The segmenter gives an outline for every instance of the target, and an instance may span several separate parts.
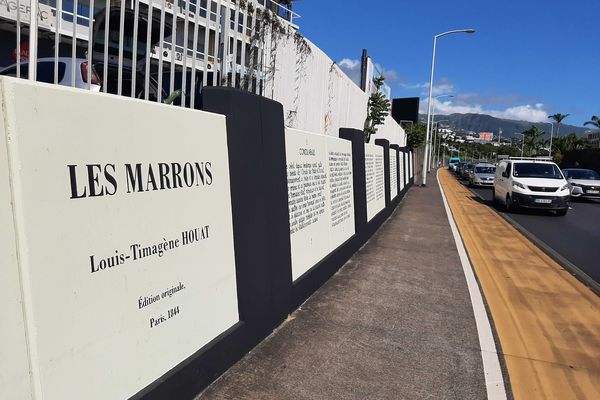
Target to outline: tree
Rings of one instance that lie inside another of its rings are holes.
[[[552,147],[553,157],[555,162],[560,163],[565,155],[568,151],[584,149],[589,145],[584,139],[577,137],[576,133],[572,133],[565,136],[557,138],[553,143]]]
[[[593,115],[591,118],[591,120],[584,122],[584,126],[590,125],[591,126],[597,129],[600,129],[600,117]]]
[[[523,142],[524,140],[524,146],[526,150],[525,152],[530,156],[537,155],[538,150],[540,150],[544,143],[540,138],[546,133],[540,129],[536,126],[532,124],[531,128],[523,132],[524,137]]]
[[[412,124],[410,130],[407,131],[407,146],[414,149],[422,146],[425,142],[426,134],[425,136],[426,130],[426,125],[422,123],[415,123],[417,124]]]
[[[390,107],[390,102],[380,91],[385,79],[383,76],[375,77],[373,81],[376,91],[370,95],[367,106],[368,114],[366,119],[364,128],[365,142],[369,142],[371,136],[377,132],[377,125],[383,124],[386,117],[388,116]]]
[[[559,135],[559,131],[561,122],[567,117],[571,114],[563,114],[557,113],[549,116],[548,117],[548,118],[554,120],[556,123],[556,137],[560,136]]]

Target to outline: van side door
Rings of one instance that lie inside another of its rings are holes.
[[[502,199],[506,198],[507,190],[507,185],[509,184],[509,180],[506,175],[507,168],[509,164],[508,162],[501,162],[496,169],[495,180],[494,188],[496,197]]]

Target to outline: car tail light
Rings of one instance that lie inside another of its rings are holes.
[[[81,64],[81,66],[82,80],[86,83],[87,83],[88,75],[88,62],[86,61]],[[101,85],[101,82],[92,64],[91,75],[91,84],[100,85]]]

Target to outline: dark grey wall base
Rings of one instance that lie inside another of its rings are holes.
[[[362,245],[357,234],[352,237],[323,259],[295,281],[292,287],[292,303],[290,309],[290,313],[294,311],[328,280],[332,276],[351,258]]]

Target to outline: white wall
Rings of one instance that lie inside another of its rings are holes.
[[[367,220],[369,221],[385,208],[385,190],[384,167],[384,150],[382,146],[371,144],[365,144],[365,176],[367,212]]]
[[[2,326],[0,337],[0,398],[28,398],[29,371],[23,359],[23,314],[25,319],[35,398],[51,400],[68,399],[118,399],[131,397],[239,321],[236,284],[225,116],[137,100],[4,77],[0,79],[0,142],[0,217],[0,314]],[[195,182],[157,189],[149,185],[151,165],[158,183],[160,179],[159,163],[180,163],[211,162],[212,179],[195,177]],[[141,164],[143,189],[131,189],[126,166]],[[186,245],[182,234],[201,227],[199,239]],[[157,249],[142,258],[132,247],[136,244]],[[160,252],[158,245],[178,240],[179,244]],[[143,298],[155,296],[160,299],[143,306]],[[182,289],[163,296],[165,292],[177,286]],[[168,314],[177,307],[177,314]],[[11,175],[5,173],[9,164]],[[12,208],[7,198],[14,200]]]
[[[8,159],[7,138],[4,121],[0,121],[0,128],[0,270],[0,397],[8,399],[30,399],[33,395],[29,372],[29,360],[23,308],[23,296],[21,288],[20,272],[14,223],[14,214],[12,194],[10,188],[9,164]]]
[[[286,149],[292,269],[292,277],[295,281],[326,256],[341,245],[355,233],[352,164],[352,144],[349,140],[288,128],[286,128]]]
[[[311,132],[335,136],[339,136],[339,128],[348,128],[363,129],[367,113],[368,95],[364,92],[320,49],[308,40],[311,51],[303,63],[293,39],[282,37],[278,42],[275,52],[275,71],[271,79],[267,79],[265,95],[283,104],[286,124],[287,126]],[[392,144],[405,145],[404,130],[389,116],[373,138],[387,138]]]
[[[406,146],[406,135],[404,130],[389,114],[385,120],[384,124],[377,126],[377,132],[371,136],[371,143],[374,143],[374,139],[386,139],[392,144],[397,144],[402,147]]]

